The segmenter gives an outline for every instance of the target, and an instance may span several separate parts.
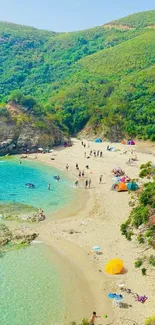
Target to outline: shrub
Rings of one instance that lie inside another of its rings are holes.
[[[145,242],[144,238],[140,233],[137,237],[137,240],[139,244],[143,244]]]
[[[135,208],[132,214],[133,218],[133,225],[136,226],[137,229],[141,224],[145,223],[144,224],[148,221],[149,215],[148,215],[149,213],[148,208],[143,206],[137,206],[139,207]]]
[[[155,325],[155,316],[151,317],[150,317],[145,320],[145,325]]]
[[[143,260],[139,258],[139,260],[138,258],[135,262],[135,267],[138,268],[142,266],[143,262]]]
[[[151,255],[149,259],[149,264],[150,264],[155,267],[155,256]]]
[[[146,270],[147,272],[146,268],[142,268],[141,272],[142,270],[142,275],[145,276],[146,274]]]
[[[149,229],[148,229],[145,234],[145,238],[146,236],[147,238],[152,236],[153,234],[153,230]]]

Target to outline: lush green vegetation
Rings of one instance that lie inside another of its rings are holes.
[[[6,23],[0,23],[1,61],[0,76],[0,102],[11,100],[33,110],[38,114],[44,114],[64,130],[68,130],[72,133],[76,133],[84,127],[88,121],[95,130],[101,129],[106,137],[113,137],[123,133],[145,139],[155,140],[155,32],[154,26],[155,22],[155,11],[149,11],[130,16],[111,23],[108,28],[103,26],[83,31],[71,33],[56,33],[23,26]],[[6,110],[1,110],[0,114],[5,114]]]
[[[149,162],[142,165],[140,169],[141,169],[140,175],[143,179],[143,177],[147,177],[151,180],[149,182],[144,184],[143,188],[138,192],[137,201],[136,207],[132,209],[131,213],[127,221],[121,225],[121,232],[128,240],[132,240],[132,237],[136,238],[139,244],[141,245],[145,244],[149,247],[155,249],[155,219],[154,215],[155,207],[155,183],[154,179],[155,173],[155,167]],[[135,267],[140,268],[144,264],[145,267],[141,268],[142,275],[146,275],[147,269],[151,266],[155,267],[155,255],[146,256],[140,256],[135,262]]]

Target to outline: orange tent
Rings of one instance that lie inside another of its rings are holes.
[[[123,271],[124,267],[123,261],[119,259],[116,258],[111,260],[106,264],[105,270],[107,273],[112,274],[119,274]]]
[[[120,192],[124,191],[128,191],[127,185],[123,182],[120,182],[117,186],[117,191]]]

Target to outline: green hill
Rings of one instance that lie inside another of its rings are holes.
[[[20,90],[25,95],[34,96],[44,107],[44,111],[60,127],[66,131],[66,126],[71,133],[79,132],[88,122],[97,131],[102,131],[105,136],[112,137],[124,133],[146,139],[155,139],[155,90],[154,86],[155,76],[155,11],[148,11],[129,16],[99,27],[83,31],[71,33],[56,33],[8,23],[0,23],[0,53],[1,57],[0,78],[0,100],[4,102],[8,100],[13,91]]]

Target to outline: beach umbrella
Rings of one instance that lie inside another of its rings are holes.
[[[94,246],[93,249],[95,251],[99,251],[101,248],[98,246]]]
[[[107,273],[115,275],[116,274],[120,274],[123,270],[124,266],[123,261],[117,258],[110,260],[106,265],[105,270]]]

